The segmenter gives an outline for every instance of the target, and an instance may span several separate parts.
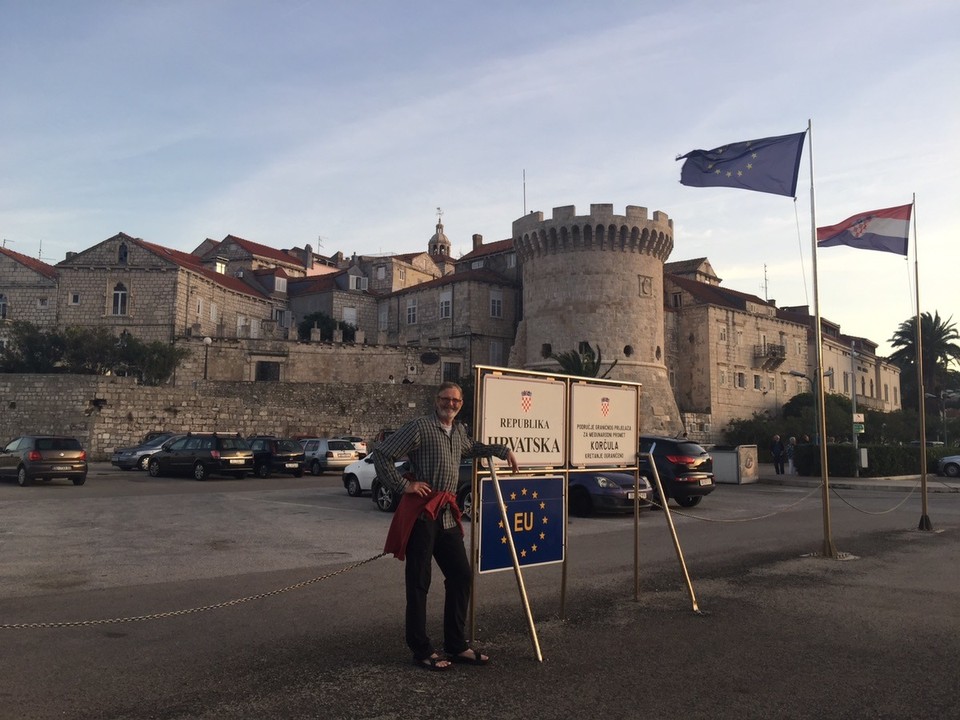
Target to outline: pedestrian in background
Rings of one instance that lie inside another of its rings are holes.
[[[786,463],[787,473],[791,475],[797,474],[795,463],[795,458],[797,441],[795,436],[791,436],[788,441],[785,448]]]
[[[770,449],[772,459],[776,474],[780,475],[784,474],[785,447],[779,435],[775,433]]]

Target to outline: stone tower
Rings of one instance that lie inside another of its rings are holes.
[[[614,215],[611,204],[592,204],[589,215],[577,217],[574,205],[555,208],[551,219],[545,220],[542,212],[533,212],[513,222],[512,234],[522,273],[522,315],[509,365],[537,371],[557,370],[557,365],[548,355],[581,349],[583,342],[601,349],[603,368],[618,360],[609,377],[642,383],[641,424],[643,433],[675,434],[683,430],[678,409],[670,384],[665,357],[663,267],[673,248],[673,223],[664,212],[655,211],[651,220],[645,207],[627,206],[625,215]]]

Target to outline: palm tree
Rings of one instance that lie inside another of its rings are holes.
[[[933,315],[925,311],[920,315],[921,326],[922,368],[925,392],[938,395],[947,388],[954,373],[950,369],[951,362],[960,364],[960,335],[951,318],[943,321],[936,310]],[[918,406],[916,359],[916,318],[912,317],[901,324],[889,341],[896,350],[889,359],[901,369],[901,384],[904,406]]]
[[[606,378],[617,363],[616,359],[601,376],[600,371],[602,362],[600,346],[595,351],[586,342],[580,352],[574,350],[558,353],[553,353],[549,357],[557,362],[565,374],[583,377],[593,377]]]

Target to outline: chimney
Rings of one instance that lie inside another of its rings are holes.
[[[472,238],[473,244],[473,250],[476,250],[482,246],[482,234],[473,234]]]

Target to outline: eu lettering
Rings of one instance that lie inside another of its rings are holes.
[[[534,516],[532,512],[527,512],[525,513],[515,513],[514,520],[514,532],[518,533],[526,531],[528,532],[533,529],[534,521]]]

